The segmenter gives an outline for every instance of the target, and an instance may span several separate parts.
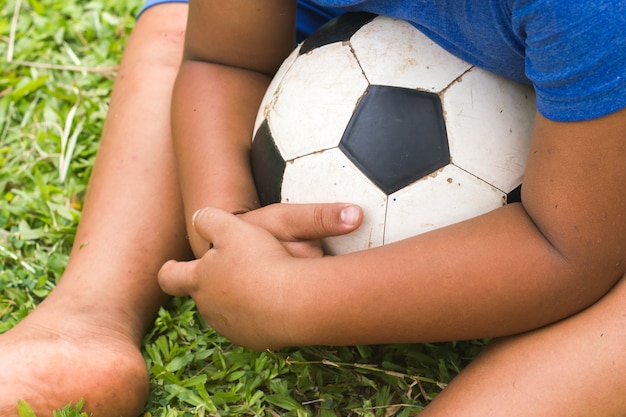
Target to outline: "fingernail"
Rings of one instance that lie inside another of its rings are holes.
[[[200,213],[203,210],[201,209],[197,209],[199,210],[195,211],[192,217],[192,224],[195,228],[195,222],[197,217]]]
[[[346,206],[341,210],[340,215],[341,221],[345,224],[350,226],[355,225],[358,221],[360,213],[359,208],[355,206]]]

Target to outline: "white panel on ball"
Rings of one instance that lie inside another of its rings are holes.
[[[338,43],[323,47],[308,54],[302,55],[294,62],[278,87],[279,93],[267,115],[268,121],[279,149],[286,161],[294,158],[324,149],[328,149],[337,146],[345,128],[359,99],[369,85],[348,46]],[[315,80],[310,79],[314,74]],[[273,122],[280,119],[280,123]]]
[[[451,85],[442,96],[442,103],[445,114],[452,163],[477,176],[507,193],[520,184],[525,169],[530,137],[529,127],[533,125],[535,114],[535,96],[532,88],[503,78],[478,68],[474,68],[462,77],[462,81]]]
[[[327,239],[326,245],[330,253],[349,252],[365,249],[383,244],[386,202],[386,196],[365,177],[339,149],[336,148],[300,158],[287,164],[285,171],[282,192],[284,202],[310,203],[321,202],[350,202],[360,205],[364,212],[364,222],[358,230],[346,237],[341,236]]]
[[[474,217],[504,205],[505,194],[483,181],[451,164],[435,173],[400,190],[388,197],[387,217],[384,244],[390,243]]]
[[[395,19],[379,17],[366,25],[353,36],[350,42],[361,66],[371,84],[387,85],[421,90],[433,92],[440,92],[465,72],[471,68],[470,64],[455,57],[437,45],[407,22]]]

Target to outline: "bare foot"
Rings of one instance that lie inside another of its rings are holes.
[[[71,402],[76,404],[82,397],[85,401],[84,410],[95,417],[133,417],[140,414],[147,398],[149,384],[146,366],[136,341],[114,326],[107,326],[98,311],[84,312],[73,308],[55,309],[60,303],[46,300],[34,312],[15,327],[0,337],[0,417],[17,417],[17,402],[24,399],[40,417],[50,416],[53,410],[60,409]]]

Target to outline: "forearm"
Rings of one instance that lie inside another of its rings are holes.
[[[245,211],[256,207],[256,192],[249,169],[249,149],[254,122],[260,102],[273,74],[294,47],[296,1],[266,0],[252,3],[243,0],[209,1],[190,1],[183,59],[174,90],[172,119],[174,143],[190,241],[196,255],[203,254],[207,246],[190,225],[192,214],[203,206],[215,206],[231,212]]]
[[[608,289],[610,280],[598,280],[592,275],[598,270],[581,268],[574,263],[566,261],[542,236],[520,204],[504,207],[481,217],[384,247],[342,256],[293,262],[293,291],[286,290],[294,307],[286,309],[297,314],[288,319],[295,330],[293,344],[359,344],[401,342],[445,341],[514,334],[537,328],[571,315],[599,299]]]
[[[507,205],[477,218],[375,249],[334,257],[294,258],[268,230],[219,210],[205,210],[195,226],[217,249],[197,262],[179,265],[168,264],[160,277],[161,284],[169,288],[172,281],[183,281],[182,289],[171,288],[169,294],[190,294],[200,307],[203,315],[215,329],[238,343],[259,349],[293,345],[330,344],[358,344],[454,340],[522,333],[568,317],[601,299],[626,272],[626,221],[626,197],[614,190],[623,190],[626,166],[621,162],[624,154],[623,123],[624,111],[594,122],[564,126],[539,118],[536,139],[529,156],[521,204]],[[315,209],[301,230],[325,224],[325,218]]]
[[[318,343],[447,340],[518,333],[545,325],[577,312],[601,298],[625,273],[626,257],[625,223],[626,201],[616,190],[623,190],[626,166],[620,162],[624,154],[624,119],[626,112],[622,111],[590,122],[564,123],[550,121],[538,115],[533,143],[528,161],[521,204],[509,205],[477,218],[378,249],[341,257],[310,261],[295,273],[302,276],[295,284],[307,286],[295,295],[305,328],[313,339],[305,339],[302,343]]]
[[[202,254],[206,246],[196,234],[190,224],[194,211],[206,206],[215,206],[231,212],[246,211],[257,207],[256,191],[252,179],[249,166],[249,151],[254,120],[262,97],[270,80],[267,76],[256,72],[196,61],[184,61],[181,67],[174,91],[172,119],[175,151],[191,243],[197,256]]]

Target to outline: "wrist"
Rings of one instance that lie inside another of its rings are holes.
[[[317,259],[301,258],[292,257],[286,262],[280,287],[280,294],[277,300],[279,307],[278,316],[281,324],[278,336],[281,347],[306,346],[311,338],[311,332],[314,328],[313,324],[316,316],[314,304],[311,300],[318,297],[316,289],[309,284],[309,269],[315,267]]]
[[[282,346],[302,346],[328,344],[329,338],[325,331],[333,327],[328,325],[327,321],[332,319],[333,313],[329,309],[332,305],[332,300],[337,298],[333,296],[333,290],[330,280],[334,279],[332,273],[324,273],[330,260],[336,257],[321,257],[319,258],[291,258],[286,273],[286,278],[282,287],[283,291],[284,306],[282,313],[285,342]]]

